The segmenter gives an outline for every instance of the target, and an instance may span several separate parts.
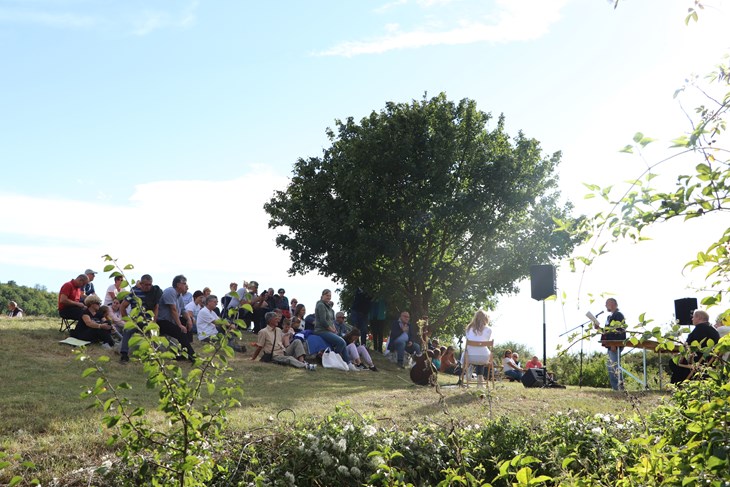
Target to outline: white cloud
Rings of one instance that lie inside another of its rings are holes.
[[[383,36],[368,40],[348,41],[339,44],[317,54],[323,56],[340,56],[349,57],[364,54],[377,54],[400,49],[411,49],[439,45],[458,45],[482,42],[492,42],[497,43],[532,40],[541,37],[548,31],[549,27],[560,19],[560,12],[568,0],[546,2],[542,0],[527,0],[519,2],[499,0],[495,12],[482,16],[480,20],[467,20],[467,16],[456,22],[454,27],[439,30],[427,27],[419,27],[402,31],[394,27],[392,23],[387,24],[385,29],[387,33]],[[424,2],[426,6],[448,3],[441,1]]]
[[[0,207],[23,209],[6,212],[0,232],[0,243],[0,275],[5,266],[27,268],[32,282],[39,282],[51,289],[56,287],[45,275],[63,270],[69,277],[88,267],[103,267],[102,255],[109,254],[123,265],[129,263],[135,266],[129,277],[136,278],[143,273],[150,273],[164,288],[175,274],[184,273],[194,289],[210,286],[216,293],[225,293],[230,281],[256,280],[266,287],[285,287],[289,297],[295,297],[313,307],[322,289],[337,287],[328,279],[313,273],[303,276],[290,277],[287,273],[290,263],[288,254],[274,245],[276,233],[268,228],[268,217],[262,208],[276,190],[288,185],[288,178],[255,166],[252,171],[236,179],[224,181],[159,181],[138,185],[127,203],[107,204],[86,200],[51,199],[0,192]],[[98,280],[103,283],[106,278],[99,276]]]

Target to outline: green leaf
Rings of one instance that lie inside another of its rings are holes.
[[[20,476],[14,476],[10,481],[8,485],[9,487],[13,487],[17,485],[22,481],[22,477]]]
[[[637,143],[638,143],[642,140],[644,136],[643,133],[637,131],[633,137],[633,141]]]
[[[113,270],[114,270],[115,266],[110,264],[105,266],[104,265],[103,272],[109,272]]]
[[[633,146],[631,145],[626,145],[625,147],[618,151],[622,153],[627,153],[632,154],[633,152]]]
[[[84,378],[89,376],[97,372],[97,370],[95,367],[91,367],[84,370],[81,376]]]

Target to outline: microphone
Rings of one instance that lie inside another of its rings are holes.
[[[605,311],[601,311],[594,316],[597,317],[605,313],[603,312]]]

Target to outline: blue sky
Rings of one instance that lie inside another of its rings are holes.
[[[690,1],[622,1],[616,10],[605,0],[437,0],[273,2],[196,1],[0,0],[0,160],[3,173],[0,201],[4,215],[0,236],[0,280],[55,288],[86,267],[102,268],[99,256],[108,252],[167,285],[176,273],[186,273],[193,288],[209,286],[221,295],[231,280],[256,279],[265,286],[282,287],[311,306],[329,282],[321,276],[287,277],[288,256],[276,248],[261,206],[277,188],[283,188],[296,158],[319,155],[328,142],[324,131],[336,118],[360,118],[392,101],[402,102],[445,91],[451,99],[473,98],[482,110],[505,115],[509,132],[520,130],[541,141],[545,152],[562,151],[561,182],[564,194],[586,212],[594,208],[583,202],[583,182],[612,182],[632,178],[641,165],[617,151],[639,130],[666,141],[685,130],[685,120],[671,96],[690,72],[706,73],[727,46],[727,1],[713,2],[697,25],[684,26],[683,18]],[[607,271],[592,270],[579,292],[571,275],[561,285],[577,302],[554,306],[555,334],[570,325],[588,309],[578,294],[606,290],[635,296],[624,283],[607,281],[616,265],[607,260]],[[536,344],[517,326],[526,305],[525,295],[507,298],[494,315],[503,338]],[[689,250],[657,265],[671,274],[651,280],[680,287],[656,290],[663,299],[683,297],[682,264],[693,256]],[[632,272],[659,272],[646,259],[665,250],[630,248],[617,259],[637,259]],[[676,252],[671,232],[663,241]],[[632,312],[647,304],[645,299],[632,304]]]

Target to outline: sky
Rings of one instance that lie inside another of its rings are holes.
[[[647,163],[668,155],[668,141],[687,130],[687,120],[672,95],[691,73],[706,74],[728,48],[728,0],[713,0],[700,15],[700,23],[683,23],[690,0],[653,1],[625,0],[615,9],[607,0],[387,0],[283,2],[180,0],[0,0],[0,156],[1,178],[0,280],[55,290],[87,267],[102,271],[102,255],[111,254],[121,265],[133,263],[132,279],[149,272],[165,288],[176,274],[185,273],[192,290],[207,286],[224,295],[230,281],[256,280],[264,287],[282,288],[312,309],[323,288],[338,286],[322,275],[288,276],[289,255],[276,247],[263,206],[276,190],[285,188],[297,158],[317,156],[330,144],[324,132],[338,119],[365,117],[390,101],[404,102],[445,92],[450,99],[474,98],[481,110],[506,116],[507,130],[539,139],[546,154],[561,150],[561,191],[580,213],[602,210],[581,183],[618,184],[639,175]],[[687,287],[701,282],[697,275],[682,273],[683,264],[716,237],[727,221],[708,217],[699,222],[678,223],[651,230],[654,240],[636,245],[618,244],[592,268],[572,275],[562,266],[557,273],[561,299],[545,303],[548,355],[568,340],[560,335],[585,321],[585,311],[601,311],[604,292],[613,294],[631,324],[644,311],[660,325],[672,320],[674,299],[700,295]],[[542,303],[530,299],[528,280],[517,295],[503,297],[492,315],[495,340],[523,343],[536,352],[542,349]],[[617,152],[639,131],[659,140],[640,158]],[[101,290],[112,282],[101,274],[94,283]],[[680,167],[662,166],[668,182]],[[587,351],[600,349],[594,341],[583,343]]]

